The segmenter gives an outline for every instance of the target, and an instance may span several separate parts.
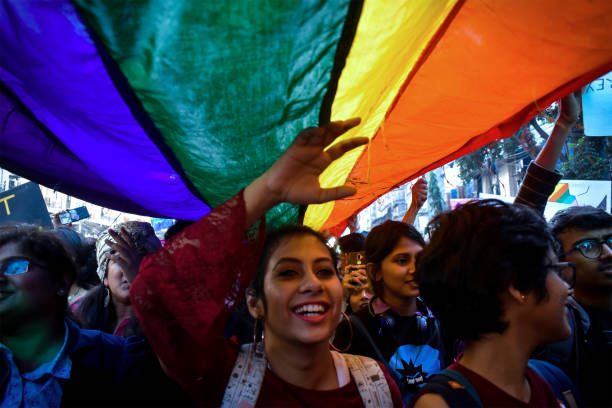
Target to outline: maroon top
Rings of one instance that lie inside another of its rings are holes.
[[[234,308],[238,304],[254,274],[264,240],[263,221],[259,231],[252,230],[247,234],[246,213],[243,195],[239,193],[206,216],[171,239],[162,249],[145,257],[130,290],[133,307],[144,332],[168,374],[173,378],[201,405],[219,406],[239,351],[238,343],[222,336],[226,322]],[[357,387],[353,379],[344,387],[327,391],[308,390],[289,384],[267,369],[257,403],[258,406],[281,407],[300,406],[363,407]],[[386,370],[381,366],[389,385],[395,407],[403,407],[399,389]]]
[[[531,396],[528,404],[515,398],[504,391],[483,377],[455,361],[449,368],[453,369],[464,375],[473,386],[479,396],[484,407],[531,407],[535,408],[548,407],[562,407],[549,386],[534,370],[527,366],[526,371],[526,376],[531,388]]]
[[[336,408],[341,407],[363,407],[363,403],[353,377],[347,385],[333,390],[325,391],[308,390],[285,382],[269,370],[267,370],[259,397],[257,402],[257,406],[268,407],[332,407]],[[402,400],[401,395],[397,386],[384,367],[379,363],[384,373],[391,390],[394,406],[398,408],[404,406]]]

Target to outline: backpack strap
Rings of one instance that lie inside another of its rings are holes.
[[[242,345],[225,390],[221,407],[226,408],[240,407],[244,408],[255,407],[263,381],[267,365],[263,343],[261,342],[255,345],[251,343]],[[393,408],[393,403],[389,387],[382,371],[375,360],[364,357],[338,353],[330,351],[337,354],[334,358],[344,360],[355,380],[365,408]]]
[[[225,390],[221,407],[226,408],[240,407],[243,408],[254,407],[256,403],[263,381],[267,364],[263,343],[260,342],[255,344],[251,343],[242,345]]]
[[[462,374],[458,371],[450,368],[446,368],[448,369],[443,370],[441,374],[445,375],[462,386],[465,391],[469,394],[473,401],[477,402],[478,406],[482,407],[483,405],[480,399],[479,395],[469,380]],[[461,388],[456,387],[460,390]],[[450,383],[449,386],[452,387]]]
[[[444,399],[448,406],[452,408],[457,407],[473,407],[484,408],[478,394],[473,386],[465,376],[459,372],[452,369],[448,368],[431,377],[422,389],[412,401],[416,401],[418,397],[428,393],[434,393],[439,395]]]
[[[355,380],[365,408],[391,408],[394,406],[389,386],[387,382],[384,374],[378,363],[374,360],[366,357],[348,354],[341,354],[347,364],[351,374]],[[331,351],[333,354],[338,352]]]
[[[575,408],[579,406],[578,402],[582,402],[581,398],[575,386],[566,374],[559,368],[545,361],[532,359],[528,361],[528,366],[536,372],[550,387],[556,398],[569,408]]]

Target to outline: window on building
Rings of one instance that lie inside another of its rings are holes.
[[[17,187],[18,179],[19,177],[15,175],[9,175],[8,182],[8,189],[11,189]]]

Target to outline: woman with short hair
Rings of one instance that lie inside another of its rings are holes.
[[[440,375],[431,379],[431,383],[412,400],[411,405],[417,408],[475,406],[516,407],[553,407],[560,406],[555,395],[547,383],[528,363],[531,353],[540,345],[564,339],[570,335],[565,307],[575,276],[571,265],[559,262],[554,250],[554,240],[544,219],[534,210],[526,206],[507,204],[497,200],[485,200],[468,203],[453,211],[439,215],[430,222],[431,240],[417,259],[417,273],[422,296],[448,332],[465,342],[465,351],[459,359]],[[559,369],[551,371],[556,375],[566,378]]]
[[[76,275],[76,268],[71,256],[54,233],[32,225],[0,226],[0,407],[119,406],[149,406],[188,403],[172,382],[162,372],[156,358],[143,339],[135,337],[125,339],[92,330],[83,330],[67,317],[67,296]]]

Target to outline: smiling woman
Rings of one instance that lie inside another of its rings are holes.
[[[1,317],[0,321],[0,333],[10,332],[15,325],[19,326],[26,319],[31,319],[32,315],[38,316],[41,321],[62,321],[66,309],[68,288],[74,279],[76,271],[74,266],[69,257],[65,258],[48,250],[44,251],[45,246],[22,239],[16,239],[26,230],[16,227],[12,230],[6,227],[2,229],[4,242],[0,241],[0,308]],[[62,245],[47,237],[50,243],[55,244],[54,249],[63,251]],[[40,259],[46,257],[46,262]]]
[[[162,372],[157,360],[144,340],[136,338],[123,339],[96,331],[80,329],[67,315],[67,295],[76,274],[76,268],[71,257],[56,234],[28,225],[0,226],[0,407],[63,406],[150,406],[154,404],[179,404],[187,402]]]
[[[339,142],[328,148],[337,137],[358,124],[358,119],[304,130],[280,159],[266,172],[240,193],[173,238],[158,252],[145,258],[130,291],[133,305],[145,332],[168,373],[180,383],[199,404],[207,406],[302,406],[387,407],[403,405],[396,386],[383,366],[367,358],[340,354],[330,351],[328,342],[338,322],[343,305],[342,286],[337,276],[336,257],[318,233],[306,227],[296,226],[277,230],[264,239],[263,222],[251,228],[271,208],[282,201],[297,204],[319,203],[351,195],[355,190],[348,185],[324,190],[319,186],[319,175],[333,161],[349,150],[365,143],[368,139],[358,138]],[[249,312],[263,327],[263,339],[241,346],[222,336],[225,322],[246,291]]]
[[[318,341],[324,344],[337,325],[342,306],[342,288],[336,272],[336,253],[326,245],[325,240],[321,235],[307,227],[291,226],[275,231],[267,237],[258,270],[248,293],[248,304],[251,315],[258,320],[262,320],[268,343],[272,348],[277,336],[285,337],[290,336],[300,343]]]

